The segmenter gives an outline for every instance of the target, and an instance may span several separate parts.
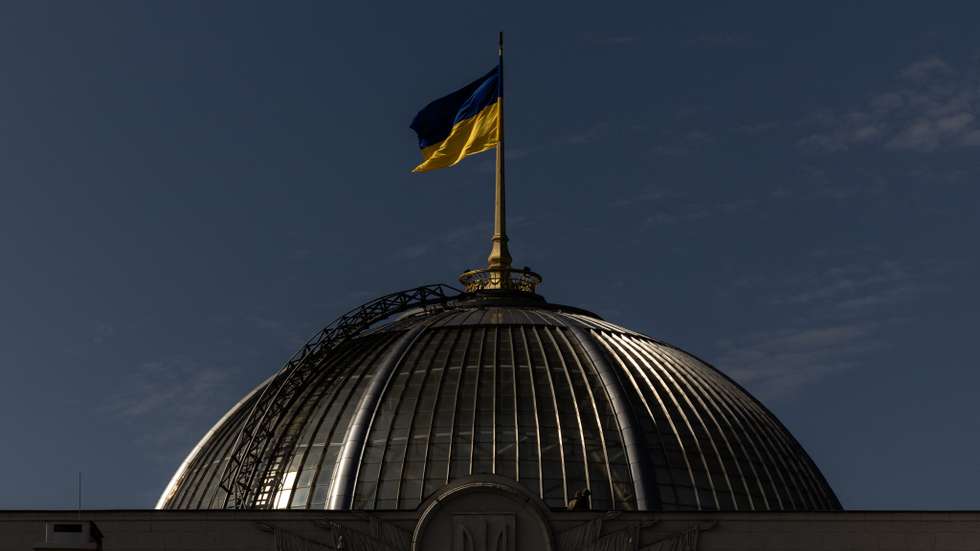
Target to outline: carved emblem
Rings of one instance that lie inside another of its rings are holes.
[[[458,514],[453,516],[453,551],[516,551],[515,531],[515,516],[510,514]]]

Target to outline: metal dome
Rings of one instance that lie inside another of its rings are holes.
[[[839,500],[797,441],[767,409],[729,378],[689,353],[606,321],[580,309],[550,304],[530,292],[474,292],[453,296],[439,285],[384,297],[348,314],[309,343],[283,370],[260,385],[228,412],[190,453],[159,500],[158,509],[415,509],[442,486],[469,476],[491,474],[516,480],[551,507],[562,508],[578,490],[589,489],[592,510],[840,510]],[[375,319],[417,306],[399,319],[371,327]]]

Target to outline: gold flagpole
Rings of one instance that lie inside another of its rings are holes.
[[[498,108],[496,158],[495,203],[494,226],[491,249],[488,259],[488,268],[465,271],[459,279],[467,293],[485,290],[508,290],[534,294],[536,287],[543,278],[526,267],[519,270],[512,270],[512,258],[508,249],[508,239],[506,231],[505,171],[504,108],[503,80],[504,76],[503,42],[503,32],[499,32],[498,66]]]
[[[503,85],[504,70],[503,47],[503,34],[500,30],[498,54],[499,58],[498,93],[498,119],[497,123],[498,141],[496,148],[495,212],[491,251],[488,260],[488,267],[493,276],[498,277],[500,282],[499,288],[505,288],[509,282],[509,275],[512,259],[508,249],[508,239],[506,233],[505,193],[504,130],[504,108]]]

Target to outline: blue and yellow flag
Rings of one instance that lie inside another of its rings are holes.
[[[498,122],[500,114],[499,65],[482,77],[459,90],[430,103],[416,115],[410,126],[417,133],[423,160],[412,172],[422,172],[455,165],[466,156],[482,152],[495,146],[499,143]]]

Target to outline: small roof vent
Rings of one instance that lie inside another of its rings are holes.
[[[32,549],[39,550],[84,550],[101,551],[103,535],[96,525],[90,521],[45,521],[44,539],[43,543],[35,545]]]

